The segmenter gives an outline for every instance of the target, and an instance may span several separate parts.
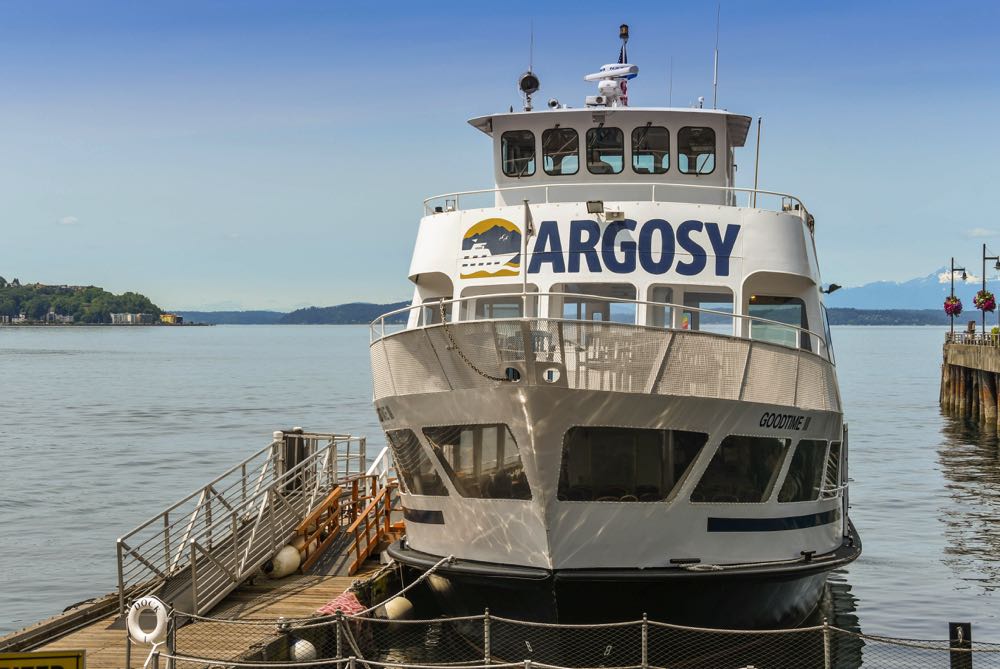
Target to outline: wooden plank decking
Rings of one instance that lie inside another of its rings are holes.
[[[324,576],[296,574],[277,581],[259,578],[252,584],[244,584],[229,595],[210,615],[219,617],[249,619],[303,618],[308,616],[350,587],[354,581],[371,573],[380,566],[376,563],[367,563],[355,576]],[[56,641],[39,646],[34,650],[86,650],[86,662],[88,669],[124,669],[126,665],[126,631],[111,627],[118,616],[114,615],[99,620]],[[259,640],[261,632],[260,626],[227,625],[202,621],[182,627],[177,631],[177,648],[187,654],[205,657],[219,657],[221,643],[233,648],[233,658]],[[149,652],[149,647],[133,645],[131,667],[141,667]]]

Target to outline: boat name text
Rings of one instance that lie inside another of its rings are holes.
[[[797,431],[807,431],[811,418],[803,415],[785,414],[766,412],[762,416],[759,423],[760,427],[764,427]]]

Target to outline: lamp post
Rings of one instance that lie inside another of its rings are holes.
[[[982,249],[982,290],[986,291],[986,278],[985,274],[986,270],[986,260],[992,260],[996,261],[994,268],[1000,272],[1000,256],[986,256],[987,250],[985,242]],[[985,328],[985,310],[982,313],[982,326],[984,337],[986,333]]]
[[[951,261],[950,277],[951,283],[951,290],[950,294],[953,298],[955,294],[954,289],[954,275],[956,271],[962,271],[962,281],[966,280],[967,276],[966,271],[964,267],[956,267],[952,256]],[[950,315],[951,327],[950,325],[952,339],[954,339],[954,316]]]

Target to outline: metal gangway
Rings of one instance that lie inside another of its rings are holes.
[[[274,432],[272,442],[218,477],[117,539],[118,599],[119,614],[124,615],[133,600],[152,594],[181,611],[199,614],[207,612],[269,560],[279,550],[290,542],[315,510],[337,504],[357,517],[359,509],[338,502],[343,490],[352,489],[354,502],[374,497],[380,481],[385,487],[388,470],[381,476],[367,474],[366,437],[327,433],[311,433],[298,429]],[[368,483],[372,490],[357,491]]]

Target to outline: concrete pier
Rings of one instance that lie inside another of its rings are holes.
[[[945,411],[1000,428],[1000,348],[997,337],[989,335],[964,335],[948,336],[944,345],[939,402]]]

